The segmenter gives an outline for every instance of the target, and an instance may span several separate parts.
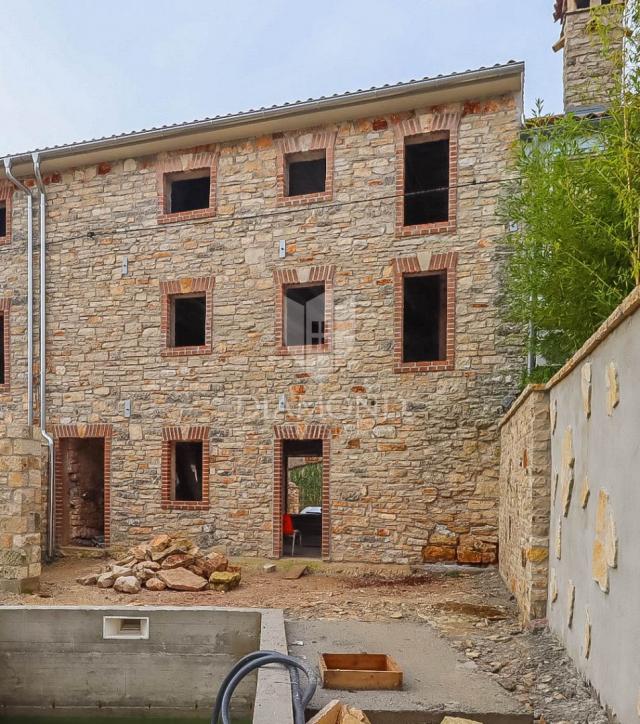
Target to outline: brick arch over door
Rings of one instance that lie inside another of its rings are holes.
[[[330,558],[330,452],[331,430],[330,425],[318,424],[282,424],[274,426],[274,480],[272,508],[273,512],[272,528],[273,532],[273,556],[280,559],[283,550],[282,531],[283,499],[283,454],[284,440],[322,440],[322,530],[321,553],[322,558],[326,560]]]
[[[55,539],[58,544],[63,544],[66,523],[65,516],[65,492],[62,483],[64,477],[63,464],[63,457],[60,452],[59,445],[60,440],[67,438],[100,438],[104,440],[104,544],[106,548],[110,545],[111,505],[111,466],[112,434],[113,428],[111,424],[58,424],[53,426],[53,434],[55,442],[54,465],[55,487]]]

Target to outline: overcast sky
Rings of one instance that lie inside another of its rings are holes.
[[[541,96],[547,111],[561,111],[561,56],[550,49],[559,36],[559,26],[552,21],[552,0],[299,0],[21,0],[2,0],[2,60],[0,64],[0,97],[2,101],[0,155],[268,105],[516,60],[526,60],[526,110]]]

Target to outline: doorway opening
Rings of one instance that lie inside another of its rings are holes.
[[[282,444],[282,506],[283,514],[282,537],[282,553],[284,557],[321,558],[322,554],[324,472],[323,461],[323,440],[284,440]]]
[[[57,487],[62,496],[62,518],[59,536],[59,543],[66,545],[92,547],[105,547],[105,437],[70,437],[60,439],[58,443],[58,480]]]

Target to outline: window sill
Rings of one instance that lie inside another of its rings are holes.
[[[0,246],[9,244],[12,238],[8,235],[3,235],[5,236],[0,236]]]
[[[210,506],[208,501],[178,501],[168,500],[170,501],[163,500],[161,506],[162,510],[208,510]]]
[[[198,355],[206,355],[212,353],[212,345],[200,345],[202,346],[178,347],[167,347],[162,350],[161,354],[165,357],[182,357]]]
[[[293,196],[278,196],[277,201],[277,205],[282,207],[293,206],[304,206],[310,204],[321,202],[327,202],[333,200],[333,195],[331,191],[325,191],[323,192],[304,194]]]
[[[315,354],[326,354],[331,352],[331,345],[327,343],[321,345],[287,346],[282,345],[277,348],[277,353],[281,355],[301,355],[303,356]]]
[[[157,224],[165,224],[178,223],[197,220],[205,218],[216,217],[216,210],[212,208],[205,208],[185,212],[165,213],[158,215],[157,220]]]
[[[401,225],[396,226],[396,237],[405,237],[440,234],[447,233],[455,233],[457,230],[457,221],[455,217],[447,221],[407,226]]]
[[[455,360],[451,359],[447,360],[443,360],[419,362],[396,362],[394,365],[394,373],[414,373],[437,372],[451,371],[455,370]]]

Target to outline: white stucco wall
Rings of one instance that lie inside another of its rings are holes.
[[[614,711],[622,724],[637,724],[640,720],[640,310],[640,295],[637,289],[614,316],[573,360],[552,382],[550,393],[552,436],[551,457],[552,493],[550,536],[548,617],[550,626],[562,640],[579,669],[599,693],[602,703]],[[619,386],[619,403],[614,407],[608,402],[609,388],[615,393],[615,371]],[[594,566],[601,569],[600,583],[594,579]],[[601,503],[601,525],[596,524],[599,499]],[[572,614],[570,602],[572,587],[576,589]],[[588,501],[584,504],[585,478],[589,489]],[[585,402],[591,392],[590,415]],[[588,630],[589,619],[591,624],[590,652]]]

